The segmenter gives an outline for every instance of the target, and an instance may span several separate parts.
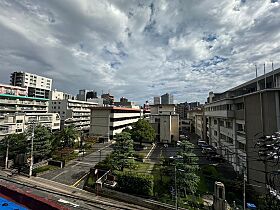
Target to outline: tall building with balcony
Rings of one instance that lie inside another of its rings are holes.
[[[12,72],[11,77],[10,84],[13,86],[17,86],[25,88],[27,88],[28,95],[29,97],[44,98],[48,99],[49,98],[49,94],[51,90],[52,86],[52,79],[34,74],[29,73],[20,71],[16,72]]]
[[[61,128],[64,128],[65,126],[74,125],[77,129],[78,130],[85,132],[83,133],[87,133],[89,132],[90,124],[90,120],[91,108],[96,106],[98,104],[94,102],[91,102],[83,101],[68,99],[59,99],[57,100],[50,100],[49,108],[49,112],[52,113],[57,113],[60,115],[61,121]]]
[[[136,122],[140,119],[141,115],[141,110],[139,109],[130,108],[118,107],[93,107],[92,106],[91,111],[90,132],[88,133],[92,136],[99,136],[104,138],[108,138],[112,139],[116,134],[121,133],[123,129],[130,126],[135,122]]]
[[[230,162],[236,171],[242,173],[244,170],[247,175],[247,180],[250,184],[259,185],[263,185],[260,183],[265,183],[265,173],[262,173],[266,168],[262,162],[258,160],[258,151],[255,147],[258,138],[262,136],[270,135],[280,130],[280,68],[258,77],[222,93],[216,93],[210,92],[205,107],[206,125],[207,139],[211,145],[218,147],[218,151]],[[268,167],[267,170],[273,170]]]

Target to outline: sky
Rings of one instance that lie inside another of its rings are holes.
[[[263,63],[267,64],[267,71],[271,70],[272,60],[275,68],[280,67],[280,0],[102,0],[0,0],[0,83],[9,83],[10,72],[21,70],[52,78],[54,88],[68,93],[77,94],[79,89],[95,89],[99,94],[109,92],[118,99],[123,96],[142,105],[146,100],[153,101],[153,96],[158,96],[168,92],[174,95],[175,102],[194,101],[205,102],[210,91],[222,92],[255,77],[255,65],[257,65],[259,74],[263,74]]]

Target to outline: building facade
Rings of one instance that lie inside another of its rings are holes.
[[[156,138],[158,142],[163,143],[170,143],[175,142],[179,140],[179,115],[175,113],[175,105],[173,104],[161,104],[157,105],[150,105],[150,111],[151,113],[149,119],[152,126],[155,129],[156,133]]]
[[[130,108],[118,107],[93,107],[92,106],[91,111],[90,129],[89,134],[92,136],[97,136],[104,137],[112,139],[116,134],[121,133],[123,129],[130,126],[139,120],[141,116],[141,110],[139,109]]]
[[[168,93],[167,93],[161,96],[161,104],[174,104],[174,102],[173,95]]]
[[[93,99],[98,98],[97,93],[97,92],[93,90],[89,90],[84,89],[80,90],[79,89],[79,94],[77,94],[77,100],[83,101],[87,101],[89,99]]]
[[[109,93],[105,94],[102,94],[101,97],[103,100],[103,104],[106,106],[115,104],[114,103],[114,96]]]
[[[161,103],[161,97],[159,96],[155,96],[154,99],[154,105],[162,104]]]
[[[52,79],[34,74],[29,73],[20,71],[16,72],[11,73],[11,85],[16,86],[27,88],[28,94],[29,97],[44,98],[49,98],[49,94],[51,90],[52,86]]]
[[[74,125],[77,130],[82,131],[85,133],[89,133],[90,121],[90,113],[91,108],[97,105],[97,103],[68,99],[64,99],[62,100],[50,100],[49,108],[49,112],[52,113],[57,113],[60,115],[61,121],[61,128],[63,128],[66,126],[70,125]]]
[[[271,135],[275,132],[280,130],[280,106],[279,102],[280,98],[280,68],[222,93],[216,94],[210,91],[205,108],[207,139],[211,145],[218,147],[218,151],[232,164],[235,170],[241,173],[244,171],[247,175],[247,181],[252,184],[258,185],[265,182],[264,164],[258,160],[258,151],[255,147],[258,137],[262,136]],[[268,168],[266,170],[273,170]]]
[[[56,89],[52,91],[50,91],[50,94],[49,99],[52,100],[59,100],[70,99],[75,100],[75,97],[73,95],[66,93],[65,93],[61,91],[57,91]]]

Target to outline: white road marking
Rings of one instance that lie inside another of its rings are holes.
[[[59,202],[66,204],[68,204],[74,207],[74,208],[79,207],[79,205],[68,201],[66,200],[64,200],[60,198],[58,201]]]
[[[68,172],[68,170],[64,170],[66,171],[63,171],[52,178],[51,180],[53,180],[62,175],[63,174]]]

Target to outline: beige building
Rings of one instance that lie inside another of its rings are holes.
[[[139,109],[130,108],[118,107],[93,107],[92,106],[91,111],[90,129],[89,134],[92,136],[110,137],[110,139],[114,139],[113,138],[116,134],[121,133],[123,129],[130,126],[135,122],[136,122],[140,119],[141,115],[141,110]]]
[[[258,160],[258,151],[255,147],[258,137],[267,135],[271,135],[275,132],[280,130],[280,106],[279,102],[280,92],[280,68],[240,85],[225,92],[217,94],[210,92],[205,108],[207,139],[211,145],[217,146],[219,151],[233,166],[235,170],[241,173],[244,169],[247,174],[247,181],[251,184],[260,185],[265,182],[264,164]],[[273,170],[268,167],[267,170]]]
[[[165,143],[170,143],[175,142],[179,140],[179,115],[175,113],[175,105],[173,104],[159,104],[157,105],[151,105],[150,108],[151,113],[150,116],[150,122],[153,127],[155,130],[157,135],[156,137],[158,142]]]

